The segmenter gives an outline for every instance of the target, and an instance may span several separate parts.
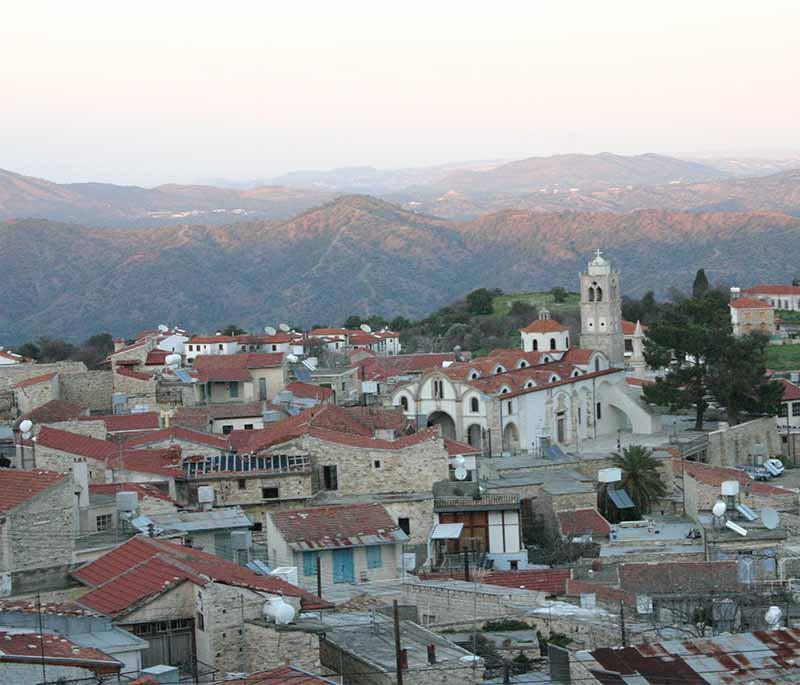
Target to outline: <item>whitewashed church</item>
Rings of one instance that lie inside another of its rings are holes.
[[[617,435],[618,431],[646,434],[657,432],[660,427],[658,419],[640,399],[638,391],[626,384],[626,361],[631,368],[631,356],[641,358],[642,334],[638,325],[637,349],[629,352],[621,312],[620,275],[599,250],[580,276],[581,347],[572,347],[568,328],[552,319],[546,310],[541,311],[538,319],[520,331],[521,349],[499,349],[485,357],[430,371],[412,382],[397,386],[392,393],[392,404],[399,407],[420,426],[439,425],[446,438],[468,443],[477,451],[494,455],[522,452],[541,453],[542,449],[553,444],[574,452],[582,442],[606,435]]]

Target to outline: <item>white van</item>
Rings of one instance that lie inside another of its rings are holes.
[[[765,460],[764,464],[765,468],[774,476],[779,476],[783,473],[785,469],[781,461],[776,458]]]

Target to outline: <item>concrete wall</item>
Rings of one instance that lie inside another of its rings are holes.
[[[60,376],[61,388],[61,399],[86,406],[93,411],[110,411],[112,405],[111,398],[113,390],[113,375],[111,371],[101,370],[93,370],[79,373],[65,374]]]

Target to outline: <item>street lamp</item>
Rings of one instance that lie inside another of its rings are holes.
[[[24,419],[19,425],[19,429],[21,433],[21,438],[24,440],[31,438],[33,423],[30,419]],[[20,467],[25,470],[25,446],[21,439],[20,444]],[[33,447],[33,463],[31,468],[35,468],[35,442],[34,444],[32,439]]]

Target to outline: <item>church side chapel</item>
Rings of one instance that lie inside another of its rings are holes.
[[[568,327],[552,319],[547,309],[541,310],[537,320],[520,330],[520,348],[494,350],[490,355],[432,370],[413,381],[397,386],[392,392],[392,404],[402,408],[407,417],[414,420],[419,428],[439,426],[444,437],[469,444],[477,451],[491,455],[538,453],[551,445],[575,451],[582,442],[623,433],[650,434],[660,431],[659,419],[626,382],[626,375],[644,376],[644,328],[622,320],[620,276],[599,249],[580,277],[581,346],[573,348]]]

